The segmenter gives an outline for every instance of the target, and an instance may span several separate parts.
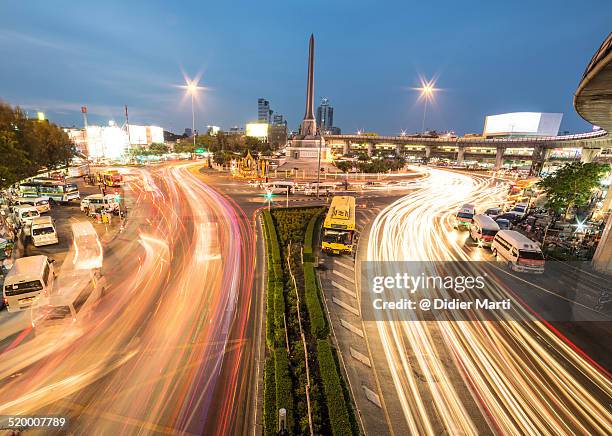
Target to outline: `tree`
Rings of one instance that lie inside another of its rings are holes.
[[[193,153],[195,150],[192,141],[187,138],[187,139],[180,140],[182,141],[176,143],[174,147],[174,152],[179,153]]]
[[[7,104],[0,101],[0,154],[2,158],[0,164],[0,187],[4,187],[28,177],[34,176],[43,169],[50,170],[68,165],[70,160],[76,155],[76,150],[65,132],[58,126],[47,121],[30,120],[18,106],[14,108]]]
[[[547,206],[551,209],[559,213],[563,213],[566,218],[568,218],[573,208],[584,206],[588,203],[593,191],[598,186],[603,176],[611,169],[609,164],[573,162],[565,165],[556,172],[544,178],[538,185],[543,189],[546,194],[547,200]]]
[[[6,188],[15,183],[29,176],[31,162],[27,159],[25,151],[18,148],[13,132],[0,130],[0,156],[10,156],[10,159],[4,159],[0,160],[0,189]]]
[[[163,143],[153,143],[149,146],[148,150],[148,154],[155,155],[161,155],[165,154],[169,152],[169,149],[167,145]]]
[[[352,168],[353,170],[353,164],[351,161],[343,160],[337,160],[333,162],[334,166],[344,173],[348,173]]]

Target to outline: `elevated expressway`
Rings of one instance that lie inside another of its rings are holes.
[[[610,33],[594,55],[586,68],[580,83],[574,95],[574,106],[579,115],[586,120],[612,132],[612,33]],[[595,268],[612,274],[612,219],[608,218],[607,224],[596,252],[593,261]],[[610,202],[607,201],[608,208],[610,212]]]
[[[324,135],[326,145],[337,152],[345,154],[351,151],[367,151],[370,155],[376,150],[388,150],[400,154],[405,154],[423,157],[442,157],[456,159],[460,164],[465,158],[476,159],[495,160],[495,168],[500,168],[505,160],[528,160],[532,162],[532,171],[539,171],[545,161],[552,159],[568,160],[579,159],[586,162],[595,160],[612,161],[612,136],[603,130],[580,134],[544,137],[496,138],[489,139],[401,136],[337,135]]]

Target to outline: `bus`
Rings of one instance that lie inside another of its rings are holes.
[[[356,208],[355,197],[349,196],[334,196],[323,224],[322,250],[328,253],[335,254],[352,254],[354,244],[355,222],[355,216]]]
[[[68,202],[80,199],[80,193],[76,184],[59,181],[43,180],[34,179],[30,181],[19,184],[19,196],[26,198],[44,198],[49,201],[60,202]]]
[[[100,170],[96,175],[97,182],[109,187],[119,187],[123,185],[123,178],[121,174],[118,170]]]

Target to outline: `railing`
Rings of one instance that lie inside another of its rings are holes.
[[[551,142],[558,142],[599,138],[607,135],[607,131],[603,130],[576,134],[552,136],[531,137],[509,138],[490,138],[486,139],[466,138],[434,138],[407,136],[377,136],[349,135],[324,135],[325,141],[340,140],[348,140],[361,141],[365,143],[370,142],[395,141],[410,142],[410,141],[426,143],[454,143],[475,144],[532,143]]]

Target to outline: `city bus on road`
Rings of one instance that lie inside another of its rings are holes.
[[[19,189],[19,196],[25,198],[44,198],[52,202],[68,202],[80,199],[80,193],[76,184],[61,181],[43,180],[34,179],[20,184]]]
[[[352,254],[354,243],[356,205],[355,197],[349,196],[334,196],[324,221],[323,227],[322,244],[322,250],[328,253],[335,254]]]

